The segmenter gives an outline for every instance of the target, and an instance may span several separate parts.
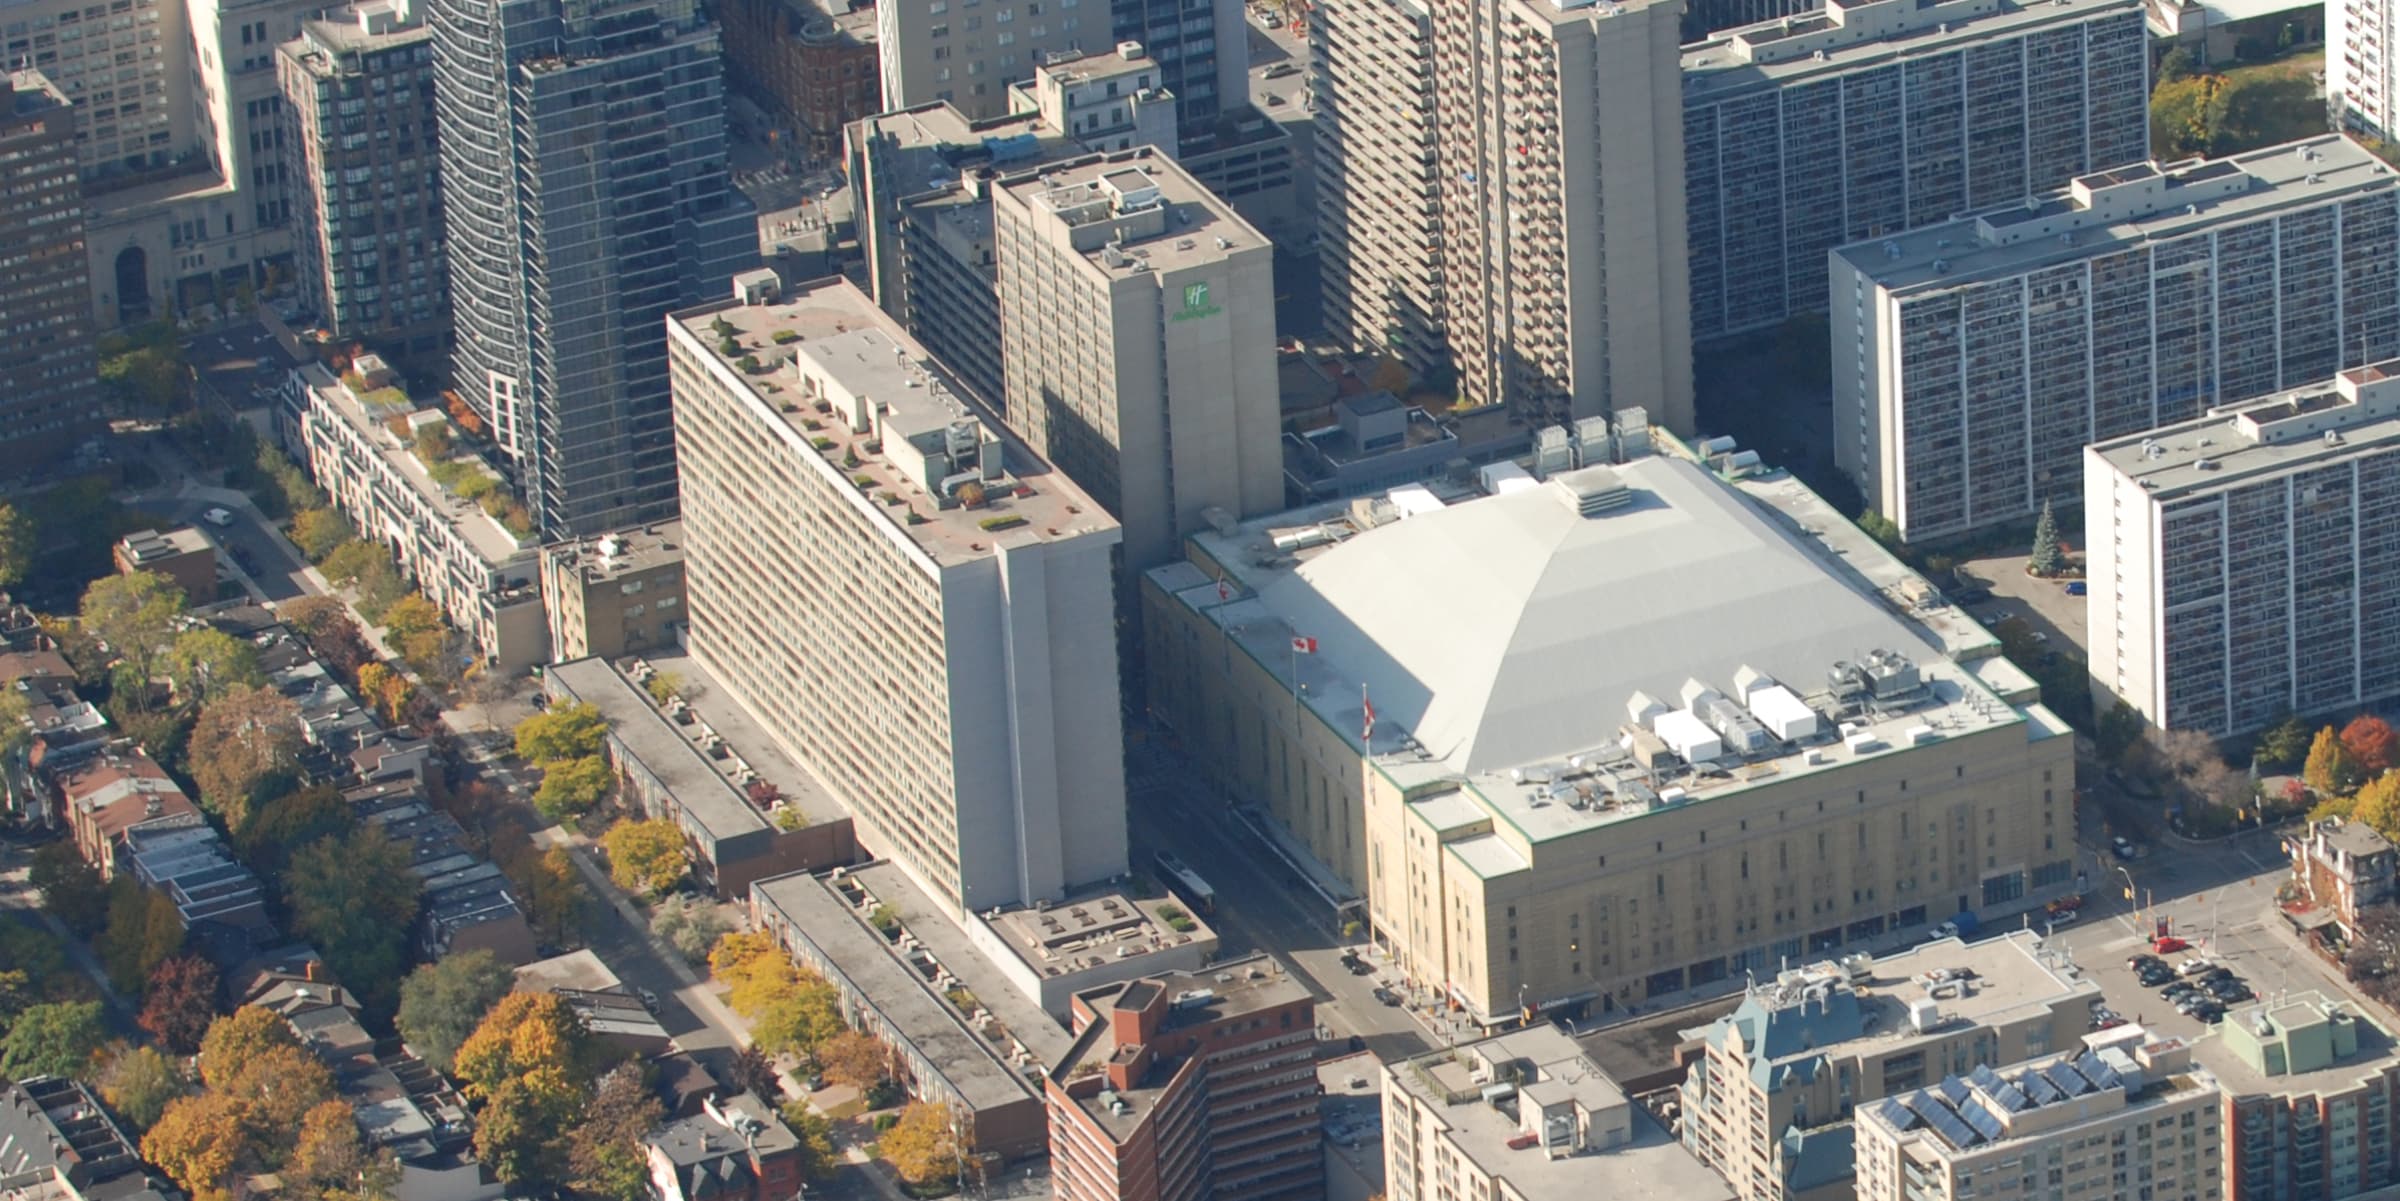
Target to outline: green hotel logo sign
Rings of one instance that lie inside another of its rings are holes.
[[[1172,315],[1171,319],[1179,321],[1203,318],[1219,314],[1222,310],[1213,304],[1210,299],[1211,285],[1206,282],[1197,282],[1186,285],[1183,290],[1181,310]]]

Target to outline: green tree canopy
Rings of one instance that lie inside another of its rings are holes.
[[[688,868],[683,835],[673,822],[662,820],[627,820],[616,823],[603,837],[603,845],[607,852],[612,880],[623,890],[661,896],[683,878]]]
[[[0,590],[13,589],[29,576],[36,551],[37,530],[34,523],[12,504],[0,503]]]
[[[238,687],[258,687],[266,682],[254,645],[209,626],[179,632],[166,654],[166,669],[179,697],[198,699],[204,703]]]
[[[107,1031],[98,1002],[63,1002],[31,1006],[15,1018],[4,1041],[0,1041],[0,1074],[15,1080],[43,1074],[82,1078],[91,1074],[94,1058],[107,1040]]]
[[[613,776],[605,762],[597,754],[551,763],[545,768],[543,781],[534,798],[535,807],[546,818],[554,822],[563,821],[589,811],[607,795],[613,783]]]
[[[2056,576],[2064,571],[2067,565],[2062,549],[2058,527],[2051,502],[2045,500],[2038,519],[2027,567],[2033,574],[2044,577]]]
[[[457,953],[418,967],[402,982],[396,1026],[414,1052],[438,1070],[449,1071],[459,1046],[473,1033],[493,1006],[511,991],[515,974],[486,950],[478,949]]]
[[[296,852],[284,879],[293,930],[316,947],[336,976],[367,998],[389,1004],[408,957],[408,935],[418,910],[421,882],[412,871],[409,850],[376,828],[360,828],[342,836],[322,839]]]
[[[336,549],[356,538],[355,528],[339,511],[328,507],[300,509],[293,517],[291,529],[292,540],[312,562],[321,563]]]
[[[586,703],[553,705],[548,711],[532,716],[518,726],[516,736],[516,752],[528,761],[542,765],[600,754],[607,727],[596,706]]]
[[[82,628],[106,642],[131,673],[136,683],[144,683],[156,677],[156,665],[178,634],[176,619],[183,613],[186,601],[182,589],[162,574],[140,571],[101,578],[86,588],[80,610]]]

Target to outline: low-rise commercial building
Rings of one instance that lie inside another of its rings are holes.
[[[2047,502],[2069,507],[2084,501],[2083,447],[2194,419],[2213,407],[2323,381],[2342,369],[2400,356],[2400,274],[2389,267],[2400,246],[2400,174],[2345,136],[2327,135],[2209,161],[2123,164],[2016,202],[1840,248],[1831,259],[1833,364],[1836,463],[1857,481],[1868,503],[1915,542],[2032,518]]]
[[[1688,1201],[1730,1201],[1734,1195],[1593,1063],[1571,1036],[1545,1024],[1383,1066],[1385,1188],[1392,1201],[1564,1201],[1575,1198],[1645,1195]]]
[[[1744,1201],[1795,1201],[1844,1184],[1852,1172],[1851,1120],[1859,1107],[1970,1072],[1976,1064],[2006,1065],[2071,1049],[2086,1030],[2101,987],[2027,932],[1970,944],[1945,939],[1877,960],[1865,956],[1780,972],[1771,982],[1752,988],[1735,1011],[1707,1026],[1679,1091],[1684,1145],[1727,1180]]]
[[[593,538],[554,543],[543,548],[540,565],[543,605],[549,624],[552,658],[562,663],[594,656],[612,661],[625,655],[664,649],[679,644],[684,617],[682,526],[679,520],[615,531]]]
[[[2158,727],[2231,735],[2264,728],[2288,714],[2332,712],[2400,694],[2400,460],[2400,360],[2388,360],[2205,416],[2097,443],[2083,451],[2091,678],[2100,704],[2122,703]]]
[[[1317,1039],[1313,996],[1270,956],[1256,955],[1202,972],[1166,973],[1079,993],[1072,1001],[1076,1043],[1049,1071],[1046,1082],[1053,1191],[1063,1201],[1180,1201],[1203,1198],[1237,1201],[1324,1197],[1326,1187],[1314,1065]]]
[[[733,299],[672,315],[667,324],[684,523],[690,655],[746,713],[844,805],[867,848],[902,865],[959,912],[1061,897],[1072,887],[1122,874],[1127,866],[1124,777],[1111,600],[1118,524],[1086,490],[1010,436],[978,398],[851,282],[825,278],[783,292],[771,272],[740,276]]]
[[[281,418],[286,445],[363,538],[384,546],[485,663],[504,673],[515,673],[549,660],[548,634],[538,583],[539,549],[528,526],[520,535],[476,499],[497,495],[498,479],[474,457],[437,434],[420,441],[418,432],[437,427],[447,434],[447,419],[437,410],[420,407],[367,355],[342,379],[311,363],[292,371],[285,385]],[[420,458],[419,446],[445,448],[433,462]]]
[[[2068,1052],[1997,1070],[1988,1064],[1861,1108],[1856,1125],[1857,1201],[1952,1201],[2019,1190],[2023,1195],[2120,1197],[2138,1194],[2160,1201],[2215,1201],[2227,1195],[2221,1175],[2223,1097],[2211,1074],[2193,1064],[2191,1049],[2179,1041],[2135,1038],[2097,1048]]]
[[[1926,585],[1792,480],[1726,481],[1627,415],[1616,430],[1588,422],[1579,443],[1545,440],[1546,480],[1516,487],[1495,471],[1493,496],[1444,485],[1397,490],[1384,500],[1305,508],[1191,538],[1188,559],[1143,579],[1150,711],[1172,728],[1209,784],[1236,804],[1253,805],[1357,897],[1368,927],[1417,995],[1490,1027],[1538,1012],[1604,1011],[1770,971],[1775,963],[1878,942],[1964,910],[2007,913],[2073,883],[2072,736],[1990,638],[1954,610],[1920,603]],[[1609,448],[1651,445],[1618,464]]]
[[[605,659],[589,658],[546,668],[543,685],[554,702],[592,704],[608,726],[603,751],[619,779],[623,796],[650,817],[671,821],[683,832],[699,881],[724,900],[746,897],[752,881],[787,873],[821,870],[858,859],[853,821],[781,754],[714,678],[687,659],[671,670],[694,701],[678,696],[664,706]]]
[[[196,529],[187,526],[162,532],[150,529],[136,531],[119,540],[112,549],[112,558],[120,575],[145,570],[162,576],[176,584],[190,605],[211,604],[217,597],[217,564],[214,545]]]

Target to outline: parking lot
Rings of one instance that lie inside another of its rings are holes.
[[[2170,986],[2195,979],[2180,973],[2145,985],[2128,960],[2149,953],[2172,970],[2197,959],[2222,970],[2252,995],[2221,1004],[2221,1020],[2232,1021],[2252,1005],[2315,996],[2352,1001],[2354,1010],[2373,1013],[2374,1008],[2351,997],[2328,967],[2266,925],[2281,920],[2248,889],[2236,889],[2224,897],[2230,907],[2207,914],[2207,895],[2185,898],[2176,907],[2192,917],[2170,919],[2178,937],[2189,936],[2190,947],[2158,955],[2148,937],[2160,913],[2121,913],[2089,920],[2089,925],[2071,935],[2077,965],[2102,988],[2103,1003],[2125,1020],[2157,1033],[2191,1041],[2207,1060],[2215,1057],[2219,1025],[2178,1010],[2175,1002],[2161,994]]]
[[[1980,582],[1990,591],[1990,597],[1966,606],[1971,615],[1988,627],[1996,627],[2011,618],[2022,618],[2050,649],[2084,656],[2089,641],[2087,597],[2069,594],[2067,581],[2037,578],[2024,573],[2027,556],[2020,554],[1975,558],[1960,564],[1959,572]]]

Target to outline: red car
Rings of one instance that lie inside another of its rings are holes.
[[[2080,895],[2071,895],[2050,901],[2046,907],[2047,911],[2053,914],[2080,910],[2084,903],[2084,898]]]
[[[2190,944],[2184,939],[2173,936],[2161,936],[2155,940],[2154,949],[2160,955],[2187,950]]]

